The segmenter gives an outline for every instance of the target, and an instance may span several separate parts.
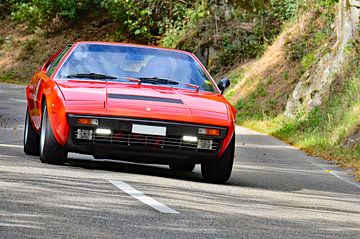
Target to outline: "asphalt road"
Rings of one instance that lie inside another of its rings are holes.
[[[174,238],[360,238],[360,187],[346,171],[339,169],[325,161],[311,157],[274,138],[262,135],[243,128],[237,128],[237,141],[236,158],[231,180],[225,185],[215,185],[202,182],[199,166],[193,173],[173,173],[166,166],[143,165],[121,162],[93,161],[91,157],[71,154],[69,163],[64,166],[42,164],[37,157],[26,156],[23,152],[22,141],[24,115],[26,106],[23,87],[0,84],[0,238]]]

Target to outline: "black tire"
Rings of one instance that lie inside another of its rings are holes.
[[[67,156],[67,153],[65,147],[61,146],[57,141],[54,135],[48,118],[48,114],[46,105],[45,104],[43,111],[41,126],[40,138],[39,145],[40,158],[41,162],[45,163],[54,164],[64,164],[66,160]]]
[[[217,183],[224,183],[229,180],[229,179],[231,175],[233,165],[235,148],[235,135],[233,135],[233,137],[228,147],[224,153],[220,158],[213,160],[201,163],[201,169],[202,175],[204,179],[206,182]]]
[[[25,125],[24,130],[23,145],[25,154],[30,155],[39,156],[39,136],[32,126],[31,122],[30,121],[30,117],[28,111],[29,110],[26,110]]]
[[[174,171],[191,172],[193,171],[195,167],[195,163],[173,163],[169,164],[170,169]]]

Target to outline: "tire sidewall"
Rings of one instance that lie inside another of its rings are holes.
[[[44,163],[56,164],[60,165],[65,163],[67,156],[66,148],[58,143],[55,137],[50,124],[48,113],[47,109],[45,104],[43,111],[42,119],[41,123],[40,140],[39,146],[40,156],[40,160]]]
[[[230,176],[231,176],[234,158],[235,150],[235,134],[234,134],[227,148],[221,157],[217,158],[217,159],[202,163],[201,166],[202,175],[206,182],[217,183],[224,183],[229,180]]]
[[[40,155],[44,157],[44,151],[47,135],[48,127],[47,120],[47,108],[48,107],[44,106],[41,123],[40,135],[40,139],[39,148]]]
[[[27,109],[26,111],[25,122],[24,133],[23,142],[24,148],[28,146],[27,145],[29,144],[29,126],[30,128],[29,121],[29,114]]]
[[[39,136],[37,132],[34,129],[31,123],[30,115],[28,109],[26,111],[24,126],[23,143],[23,145],[24,153],[28,155],[38,156],[39,154]]]

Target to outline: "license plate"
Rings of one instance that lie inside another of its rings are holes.
[[[166,127],[155,126],[143,125],[137,124],[133,124],[132,127],[132,133],[141,134],[151,135],[162,136],[166,136]]]

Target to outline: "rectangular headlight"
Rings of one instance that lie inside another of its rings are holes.
[[[183,138],[182,138],[184,142],[197,142],[198,140],[199,139],[195,136],[183,136]]]
[[[111,135],[112,131],[109,129],[105,129],[100,128],[96,129],[95,133],[98,135]]]

